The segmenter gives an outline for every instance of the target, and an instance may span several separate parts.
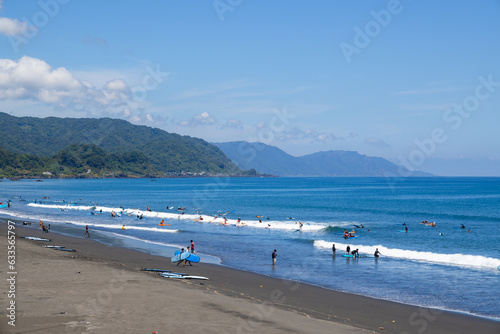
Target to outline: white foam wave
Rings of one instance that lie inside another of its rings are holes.
[[[385,257],[397,258],[415,261],[419,261],[464,267],[471,267],[496,269],[500,264],[500,259],[491,258],[478,255],[470,255],[457,253],[455,254],[444,254],[429,252],[407,250],[391,248],[388,248],[381,245],[371,246],[360,245],[335,242],[335,245],[338,252],[343,252],[348,245],[353,249],[359,249],[359,254],[373,254],[377,248],[381,254]],[[333,242],[321,240],[314,240],[314,247],[322,249],[327,249],[331,250]]]
[[[160,242],[153,241],[142,239],[136,237],[124,235],[116,233],[112,233],[112,234],[117,236],[134,240],[142,242],[149,244],[159,245],[161,246],[178,248],[180,249],[185,247],[177,244],[171,244]]]
[[[225,221],[223,216],[213,216],[202,214],[184,214],[133,209],[107,207],[102,206],[61,205],[37,203],[29,203],[28,205],[33,207],[48,208],[63,210],[77,210],[109,213],[114,212],[122,215],[137,216],[141,216],[149,218],[170,219],[174,219],[200,223],[208,223],[226,225],[231,225],[241,227],[247,226],[247,227],[267,229],[275,229],[292,231],[300,229],[297,221],[290,221],[269,220],[265,219],[260,222],[257,220],[241,220],[239,223],[237,219],[226,219]],[[313,222],[305,221],[301,230],[305,232],[310,231],[318,231],[323,229],[329,225],[319,224]]]

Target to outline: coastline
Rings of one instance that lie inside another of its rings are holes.
[[[100,328],[119,328],[121,323],[127,323],[127,312],[117,309],[111,324],[106,325],[102,319],[107,319],[106,311],[95,314],[80,314],[68,311],[63,317],[40,313],[47,299],[69,309],[65,295],[81,285],[80,274],[74,282],[70,278],[51,276],[42,268],[32,271],[24,257],[34,257],[39,268],[46,257],[47,261],[58,261],[54,271],[77,264],[76,267],[99,266],[88,279],[92,281],[93,295],[103,290],[113,277],[110,272],[118,270],[124,272],[127,277],[127,293],[137,292],[136,307],[143,308],[152,324],[157,323],[161,325],[164,318],[156,313],[163,309],[156,299],[162,297],[168,305],[170,296],[182,304],[187,303],[194,312],[208,312],[207,307],[217,318],[208,317],[196,322],[196,328],[210,328],[214,332],[236,332],[240,331],[277,333],[295,330],[302,333],[322,332],[327,327],[330,331],[350,333],[469,333],[473,332],[498,333],[500,329],[500,322],[465,314],[424,308],[335,291],[311,285],[271,277],[218,265],[199,263],[187,268],[178,268],[166,257],[152,255],[131,249],[107,246],[92,240],[61,235],[53,232],[46,234],[37,229],[16,225],[16,245],[19,267],[19,329],[34,330],[43,324],[47,326],[58,322],[60,329],[72,323],[79,328],[93,332],[89,327],[103,322]],[[154,274],[140,271],[142,267],[164,269],[209,277],[210,281],[164,279]],[[76,249],[76,253],[61,252],[41,247],[43,243],[19,238],[26,235],[48,237],[54,241],[46,244],[61,245]],[[0,219],[1,247],[6,251],[7,224],[5,219]],[[25,288],[45,296],[45,300],[32,296],[26,301],[24,294]],[[181,332],[193,332],[190,320],[177,330]],[[182,296],[159,295],[172,288]],[[80,296],[71,302],[85,303],[89,296]],[[48,280],[63,280],[58,286],[44,283]],[[169,326],[177,324],[182,325],[183,320],[177,318],[173,323],[167,322]],[[114,300],[121,300],[123,293],[110,296]],[[208,299],[203,308],[195,302]],[[92,319],[93,325],[85,325],[85,319]],[[248,311],[236,312],[236,308],[241,306]],[[164,329],[156,327],[157,333],[164,333]],[[42,287],[36,287],[36,282],[44,282]],[[189,294],[193,300],[182,299]],[[308,326],[299,328],[306,321]],[[7,323],[5,318],[0,328]],[[141,295],[142,290],[150,293]],[[2,269],[4,276],[8,270]],[[101,299],[106,300],[104,292]],[[1,263],[6,266],[6,260]]]

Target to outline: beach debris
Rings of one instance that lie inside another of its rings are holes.
[[[384,327],[379,327],[379,330],[384,330]]]

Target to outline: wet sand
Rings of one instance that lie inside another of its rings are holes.
[[[26,333],[159,333],[354,333],[500,333],[500,322],[462,314],[417,307],[339,292],[301,283],[279,279],[216,265],[199,263],[187,268],[177,267],[167,258],[119,247],[110,247],[89,239],[70,237],[52,232],[47,234],[36,228],[22,226],[18,224],[16,228],[16,298],[16,327],[8,326],[9,317],[3,316],[0,325],[0,332]],[[7,224],[3,220],[0,224],[0,247],[4,252],[1,269],[4,295],[1,305],[4,315],[11,299],[6,297],[9,292],[7,258]],[[145,268],[158,268],[207,277],[211,280],[183,280],[163,278],[154,273],[139,271]],[[78,250],[73,253],[44,248],[43,244],[60,245]],[[51,242],[32,241],[20,238],[22,236],[50,237]]]

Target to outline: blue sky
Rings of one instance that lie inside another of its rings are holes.
[[[113,117],[215,142],[240,140],[259,141],[276,146],[293,155],[302,155],[324,150],[354,150],[367,155],[380,156],[409,168],[433,172],[442,175],[500,175],[500,55],[500,1],[313,1],[270,1],[226,0],[204,1],[149,1],[5,0],[0,2],[0,110],[16,116]]]

